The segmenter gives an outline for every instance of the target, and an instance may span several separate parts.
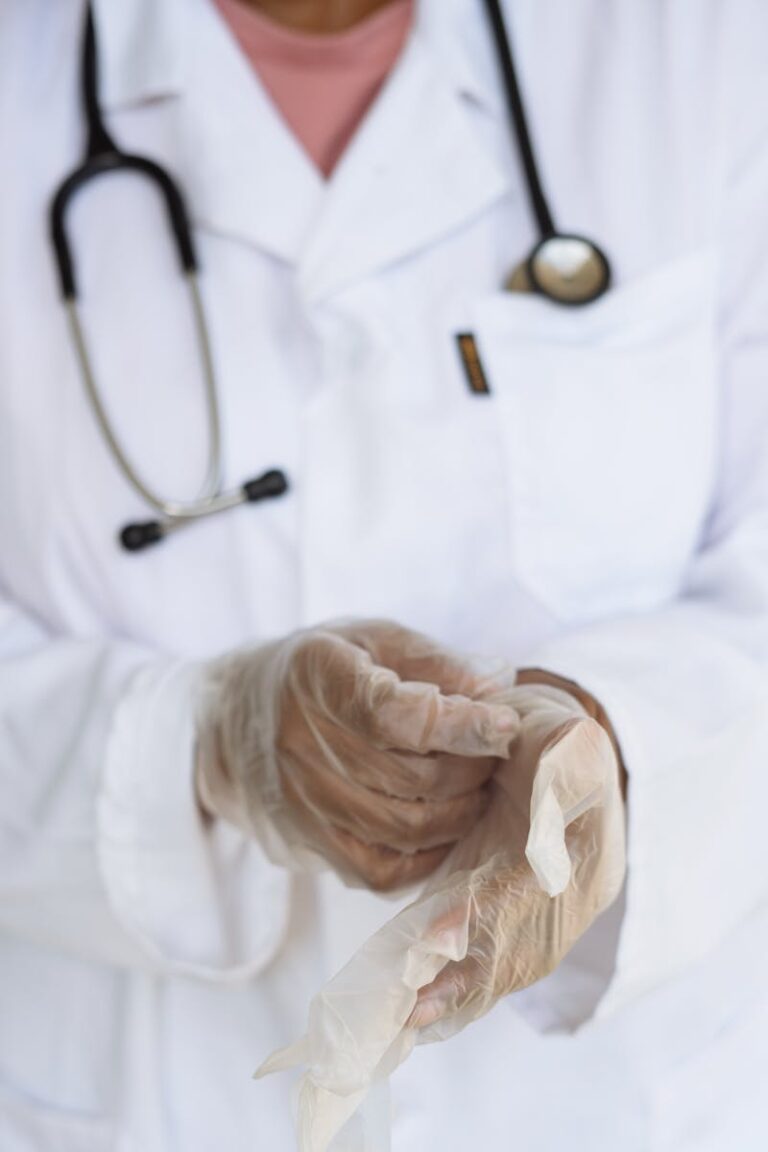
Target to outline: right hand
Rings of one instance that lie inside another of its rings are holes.
[[[472,830],[488,804],[487,782],[517,736],[519,718],[511,707],[471,699],[483,686],[467,664],[419,634],[387,622],[364,622],[307,630],[265,647],[223,658],[212,666],[198,744],[198,789],[204,808],[257,836],[273,860],[287,865],[312,866],[319,854],[348,881],[384,891],[414,884],[432,873],[455,844]]]

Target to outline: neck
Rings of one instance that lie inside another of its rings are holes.
[[[348,29],[377,10],[386,6],[392,0],[245,0],[250,6],[261,11],[271,19],[295,30],[311,33],[336,33]]]

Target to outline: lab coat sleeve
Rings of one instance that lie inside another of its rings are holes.
[[[742,144],[726,194],[723,219],[719,353],[722,391],[719,478],[705,534],[677,599],[654,612],[605,621],[567,633],[529,654],[529,663],[576,681],[602,702],[617,733],[628,774],[628,876],[623,900],[591,930],[569,960],[524,1003],[534,1022],[545,1020],[548,1027],[579,1025],[594,1009],[605,1013],[688,969],[723,945],[768,897],[768,436],[768,85],[762,82],[744,95],[740,124],[757,109],[763,122]],[[574,1010],[578,990],[599,940],[615,943],[614,964],[599,974],[597,996],[587,990],[582,1013]],[[680,467],[685,469],[685,444],[680,445]]]
[[[162,659],[130,644],[53,638],[27,614],[0,598],[0,932],[118,965],[141,965],[214,979],[235,979],[255,973],[270,960],[281,939],[288,901],[287,876],[267,862],[257,847],[227,825],[206,822],[198,809],[193,788],[194,700],[200,667]]]

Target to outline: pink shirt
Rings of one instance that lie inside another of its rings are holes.
[[[328,177],[396,62],[407,37],[413,12],[413,0],[393,0],[353,27],[338,34],[311,34],[298,32],[274,22],[244,0],[214,0],[282,116],[318,168]]]

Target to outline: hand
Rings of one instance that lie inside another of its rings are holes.
[[[198,741],[198,789],[204,808],[256,834],[274,861],[311,867],[320,855],[349,880],[382,891],[413,884],[431,874],[453,846],[473,829],[489,804],[486,784],[518,734],[518,717],[507,704],[472,700],[483,686],[467,665],[422,636],[387,622],[365,622],[307,630],[270,646],[227,657],[214,665],[209,676]]]
[[[448,963],[431,983],[421,989],[408,1025],[427,1030],[425,1038],[445,1036],[484,1014],[501,997],[525,987],[551,972],[583,933],[619,893],[625,871],[624,816],[619,762],[608,734],[574,698],[554,688],[533,685],[512,689],[507,697],[521,715],[521,734],[510,759],[496,778],[494,807],[469,843],[457,848],[451,861],[451,873],[441,886],[451,895],[451,913],[431,924],[430,937],[457,941],[461,960]]]
[[[494,796],[484,817],[455,849],[420,897],[377,931],[315,996],[309,1009],[307,1033],[293,1044],[272,1054],[257,1072],[259,1076],[304,1064],[298,1108],[303,1145],[323,1150],[362,1101],[372,1082],[388,1075],[407,1058],[416,1042],[447,1038],[487,1011],[499,998],[546,975],[619,891],[624,873],[624,815],[617,758],[608,735],[573,696],[550,686],[500,686],[498,670],[495,687],[488,684],[482,695],[515,708],[521,719],[520,736],[490,784]]]

